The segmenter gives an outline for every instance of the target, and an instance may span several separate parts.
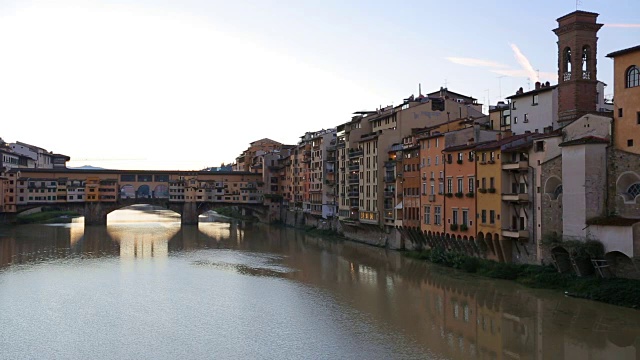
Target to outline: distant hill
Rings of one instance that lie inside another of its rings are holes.
[[[107,169],[99,167],[96,167],[88,165],[83,165],[85,166],[77,167],[68,167],[69,169],[86,170],[107,170]]]

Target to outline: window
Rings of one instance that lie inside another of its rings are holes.
[[[452,212],[452,224],[458,224],[458,209],[453,209]]]
[[[486,210],[482,210],[481,213],[481,221],[484,225],[486,222]]]
[[[544,151],[544,141],[539,141],[535,143],[535,151],[538,152]]]
[[[458,154],[458,160],[459,162],[463,161],[463,154],[464,153],[460,152]]]
[[[524,115],[524,119],[523,121],[524,123],[528,123],[529,119],[528,118],[528,114],[525,113]]]
[[[640,195],[640,183],[633,183],[627,190],[627,195],[628,193],[633,200],[636,196]]]
[[[623,110],[624,109],[620,108],[618,110],[618,117],[623,117]]]
[[[626,81],[627,88],[635,87],[640,86],[640,71],[636,65],[632,66],[627,70]]]
[[[483,152],[481,154],[481,162],[486,162],[486,154],[487,153]]]
[[[637,124],[640,124],[640,112],[637,112]]]
[[[633,145],[633,139],[628,139],[627,141],[627,145],[628,147],[632,147]]]
[[[441,223],[441,206],[435,206],[434,209],[434,224],[436,225],[440,225]]]
[[[494,187],[494,177],[490,177],[490,188],[493,189]]]
[[[481,185],[482,185],[481,187],[482,189],[486,189],[486,178],[482,178]]]
[[[430,206],[425,206],[424,209],[425,214],[424,219],[424,223],[426,224],[430,224]]]
[[[470,177],[468,180],[469,189],[468,187],[469,193],[473,193],[474,191],[474,182],[475,184],[474,178]]]
[[[464,189],[463,188],[463,178],[458,178],[457,181],[457,187],[458,193],[462,193]]]
[[[468,214],[468,210],[462,210],[462,224],[468,226],[469,224]]]
[[[538,94],[534,94],[532,100],[532,105],[538,105]]]
[[[495,210],[490,210],[490,217],[489,215],[490,224],[494,224],[495,222]]]
[[[435,158],[435,164],[436,166],[439,165],[439,158],[437,155]]]
[[[514,116],[513,121],[514,124],[517,124],[518,122],[518,117],[516,116]]]
[[[452,178],[447,178],[447,193],[453,193]]]
[[[516,110],[516,101],[512,101],[512,110]]]

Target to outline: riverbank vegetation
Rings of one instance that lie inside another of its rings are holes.
[[[428,261],[435,264],[461,270],[465,272],[490,278],[511,280],[528,287],[558,290],[563,291],[566,295],[603,302],[615,305],[640,309],[640,280],[618,278],[604,279],[592,276],[586,277],[579,277],[573,274],[560,273],[552,266],[547,266],[505,263],[473,257],[457,252],[447,252],[440,249],[432,249],[428,250],[406,252],[406,255],[412,258]]]
[[[347,240],[344,236],[338,232],[334,230],[328,229],[320,229],[314,226],[306,226],[303,230],[308,234],[326,239],[333,240]]]
[[[77,217],[80,215],[75,212],[71,211],[53,210],[44,210],[44,211],[21,216],[16,217],[19,224],[44,223],[48,223],[69,222],[71,218]]]
[[[250,215],[243,215],[241,210],[237,208],[231,207],[220,207],[222,208],[217,208],[214,210],[217,214],[231,218],[239,220],[248,221],[257,221],[257,217]]]

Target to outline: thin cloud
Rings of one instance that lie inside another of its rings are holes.
[[[473,58],[450,57],[446,57],[445,59],[456,64],[475,67],[480,67],[503,68],[507,68],[507,65],[492,61],[488,60]]]
[[[527,75],[532,81],[539,81],[539,77],[537,73],[529,61],[526,57],[515,44],[510,44],[511,47],[514,53],[515,58]]]
[[[640,28],[640,24],[604,24],[604,27],[621,28]]]
[[[513,70],[515,69],[495,69],[490,71],[497,74],[504,75],[510,77],[530,77],[530,73],[525,70],[521,69]],[[539,78],[544,79],[555,79],[557,76],[557,74],[552,72],[539,72]]]

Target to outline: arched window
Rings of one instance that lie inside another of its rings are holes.
[[[563,189],[562,185],[560,185],[556,187],[553,193],[553,198],[556,199],[558,198],[561,193],[562,195]]]
[[[571,76],[572,67],[571,60],[571,49],[568,47],[566,47],[563,52],[563,80],[566,81],[570,80]]]
[[[582,78],[585,79],[590,79],[590,68],[589,64],[591,55],[590,54],[590,50],[589,46],[584,45],[582,49]]]
[[[640,86],[640,69],[638,69],[638,67],[634,65],[627,70],[626,79],[626,87],[628,88]]]
[[[640,195],[640,181],[639,183],[635,183],[628,187],[627,192],[630,195],[631,199],[635,199],[636,197],[636,196]]]

